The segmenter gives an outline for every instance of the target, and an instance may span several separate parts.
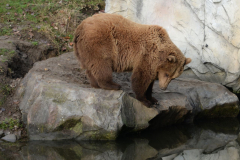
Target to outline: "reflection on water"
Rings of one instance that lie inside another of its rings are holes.
[[[239,123],[237,119],[225,120],[219,120],[197,123],[195,126],[191,125],[184,125],[165,128],[157,131],[153,131],[149,130],[145,132],[121,138],[116,141],[31,141],[27,143],[9,144],[4,142],[0,142],[0,159],[35,160],[73,160],[77,159],[88,160],[143,160],[147,159],[156,160],[188,160],[224,160],[239,159],[240,148],[236,140],[239,132]]]

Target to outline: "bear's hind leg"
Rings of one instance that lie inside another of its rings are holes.
[[[90,82],[91,86],[95,88],[100,88],[96,80],[92,74],[91,71],[87,70],[86,69],[86,73]]]
[[[98,86],[104,89],[111,90],[118,90],[122,87],[118,84],[113,82],[112,77],[112,70],[111,65],[108,65],[108,63],[103,61],[102,63],[100,62],[98,62],[98,65],[94,65],[92,68],[92,74],[95,78],[97,82]]]
[[[157,98],[156,100],[153,96],[152,98],[152,90],[154,82],[155,81],[151,82],[148,88],[145,93],[146,97],[149,101],[152,101],[150,102],[154,105],[158,105],[159,104]]]

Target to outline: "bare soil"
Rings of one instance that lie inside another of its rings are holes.
[[[7,49],[7,52],[11,52],[12,54],[9,58],[8,55],[10,53],[5,53],[0,56],[0,66],[1,70],[0,79],[0,121],[2,122],[5,120],[13,119],[17,119],[21,122],[21,113],[19,107],[19,101],[15,100],[13,95],[18,85],[27,72],[31,69],[35,62],[47,59],[53,57],[57,56],[59,53],[58,48],[54,47],[44,35],[38,35],[38,41],[46,42],[37,45],[32,43],[25,39],[19,39],[19,36],[11,35],[13,36],[0,36],[0,49]],[[7,129],[7,132],[12,133],[16,132],[20,129],[22,137],[26,136],[26,132],[23,125],[21,126],[24,128]]]

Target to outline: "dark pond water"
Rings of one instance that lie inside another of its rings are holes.
[[[154,131],[150,130],[140,133],[119,138],[117,141],[35,141],[12,143],[0,142],[0,159],[28,160],[76,160],[80,159],[85,160],[161,160],[240,160],[240,148],[238,143],[239,125],[239,121],[236,119],[222,119],[220,120],[209,120],[205,122],[199,122],[194,125],[182,125],[174,126]]]

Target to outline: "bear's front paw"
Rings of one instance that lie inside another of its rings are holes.
[[[146,100],[142,101],[142,102],[146,107],[151,108],[152,104],[150,101]]]
[[[152,105],[159,105],[159,104],[158,100],[153,97],[151,97],[150,102],[151,100]]]

